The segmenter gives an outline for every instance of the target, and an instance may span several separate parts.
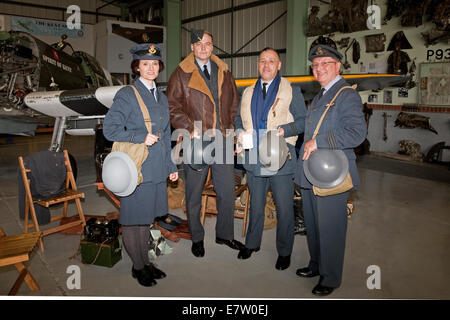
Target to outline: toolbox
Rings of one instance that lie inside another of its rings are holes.
[[[91,264],[108,267],[113,267],[122,257],[121,252],[121,248],[120,243],[118,238],[113,238],[103,243],[97,242],[92,242],[85,240],[81,240],[80,244],[80,248],[82,260],[82,263],[87,264]]]

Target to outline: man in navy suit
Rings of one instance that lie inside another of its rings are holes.
[[[246,134],[255,133],[254,145],[251,149],[244,152],[245,158],[259,148],[260,140],[264,133],[270,130],[277,130],[277,134],[285,138],[290,154],[285,163],[277,171],[269,170],[259,162],[253,163],[244,160],[243,165],[247,173],[247,180],[250,191],[250,220],[244,248],[241,249],[238,255],[238,259],[249,259],[253,252],[259,252],[262,240],[264,225],[264,216],[267,192],[270,186],[276,205],[277,223],[276,246],[278,257],[275,266],[276,270],[286,270],[290,265],[294,241],[294,206],[293,202],[294,190],[294,177],[297,162],[295,150],[295,145],[298,134],[303,132],[306,109],[303,96],[299,87],[293,88],[288,79],[280,77],[281,61],[279,55],[273,48],[265,48],[260,53],[258,60],[259,79],[255,84],[246,88],[242,95],[239,111],[235,121],[235,129],[244,129]],[[240,154],[243,149],[238,146]]]
[[[359,179],[355,161],[356,157],[353,149],[362,143],[366,136],[367,130],[362,109],[362,103],[359,94],[353,89],[344,89],[337,97],[334,104],[327,113],[317,134],[313,139],[313,133],[327,105],[342,87],[350,85],[339,75],[340,71],[342,55],[335,49],[325,45],[315,45],[309,53],[309,59],[312,63],[312,68],[314,76],[321,86],[321,90],[311,103],[306,116],[304,142],[300,151],[299,160],[296,176],[296,183],[301,186],[305,222],[307,230],[307,239],[310,256],[309,266],[297,270],[298,276],[307,278],[321,276],[318,284],[313,288],[312,293],[319,296],[329,295],[341,284],[345,251],[345,246],[347,223],[347,200],[350,191],[330,196],[316,196],[312,189],[312,185],[307,179],[303,171],[303,161],[309,158],[312,153],[319,149],[338,149],[343,151],[349,160],[349,171],[355,188],[359,187]]]

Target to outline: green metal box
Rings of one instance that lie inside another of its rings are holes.
[[[122,258],[121,253],[121,248],[119,240],[117,239],[112,239],[102,244],[97,242],[90,242],[86,240],[81,240],[80,245],[81,255],[82,259],[82,263],[87,264],[93,264],[108,267],[112,267]]]

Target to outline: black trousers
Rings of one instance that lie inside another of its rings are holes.
[[[188,222],[192,241],[196,242],[204,240],[204,229],[200,222],[201,199],[201,195],[207,176],[209,167],[211,168],[214,189],[217,195],[216,201],[218,213],[216,223],[216,237],[228,240],[234,239],[234,213],[235,189],[234,164],[213,164],[205,168],[200,171],[195,170],[185,163],[184,167],[186,178],[185,184],[186,204]]]
[[[305,189],[301,189],[303,204],[304,216],[307,232],[307,240],[310,256],[309,268],[315,272],[319,272],[322,285],[335,288],[341,284],[345,251],[345,246],[347,226],[347,201],[349,192],[336,195],[323,197],[315,196],[312,189]]]
[[[276,207],[277,217],[276,247],[279,255],[284,256],[291,255],[294,241],[294,205],[293,207],[294,188],[293,175],[276,175],[268,177],[254,176],[249,170],[247,173],[247,181],[250,191],[250,212],[249,225],[245,243],[246,247],[252,249],[260,247],[264,226],[266,197],[270,185]]]

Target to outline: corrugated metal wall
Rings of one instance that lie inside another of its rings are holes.
[[[53,20],[66,20],[69,15],[65,11],[70,5],[78,5],[82,11],[92,12],[95,13],[96,9],[106,4],[105,2],[100,0],[41,0],[37,1],[29,0],[15,0],[15,2],[20,2],[24,5],[15,4],[11,4],[0,2],[0,14],[4,14],[37,18]],[[81,23],[90,24],[96,24],[96,18],[95,14],[85,13],[81,12]],[[110,5],[99,10],[99,13],[116,15],[120,16],[120,8]],[[48,9],[26,6],[27,3],[60,8],[65,10]],[[99,22],[108,19],[116,19],[113,17],[107,17],[99,15]]]
[[[235,11],[232,18],[232,13],[228,13],[183,24],[182,27],[188,29],[208,29],[214,36],[215,54],[224,54],[220,49],[228,53],[235,53],[241,48],[251,39],[276,19],[281,16],[277,21],[245,47],[239,53],[257,52],[266,47],[272,47],[276,49],[286,49],[286,13],[286,1],[277,1],[261,5],[256,7]],[[255,0],[184,0],[182,3],[182,20],[202,15],[229,8],[249,3],[255,2]],[[250,56],[246,57],[238,57],[231,59],[224,59],[233,70],[233,74],[236,78],[251,77],[255,77],[258,75],[257,68],[257,56]],[[189,32],[183,29],[182,34],[182,55],[183,57],[190,53],[190,37]],[[282,62],[286,54],[280,54]],[[284,63],[281,71],[282,75],[284,71]]]

